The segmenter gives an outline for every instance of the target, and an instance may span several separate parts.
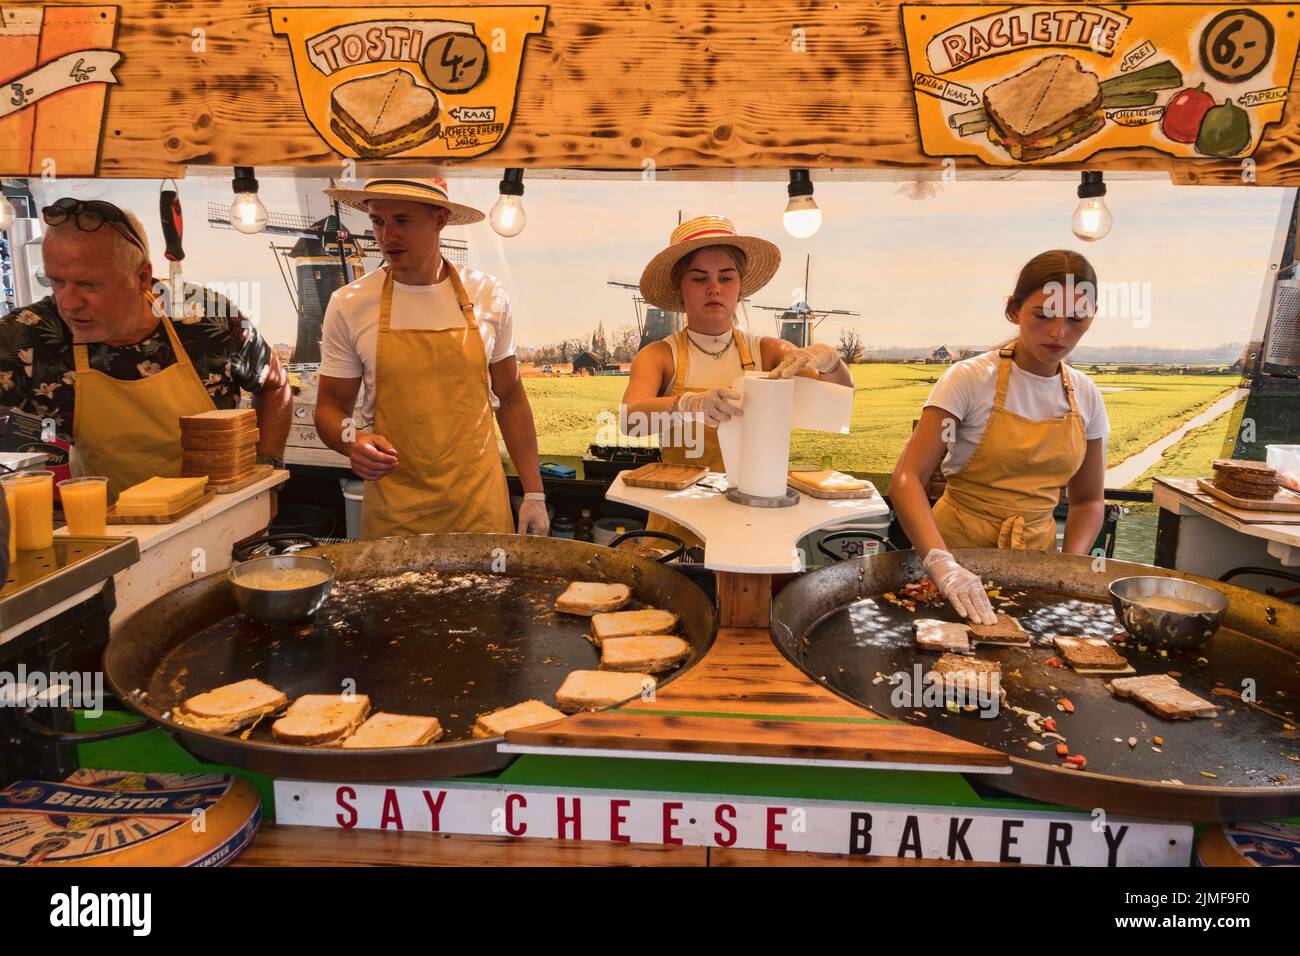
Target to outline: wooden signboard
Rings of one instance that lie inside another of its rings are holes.
[[[314,167],[343,178],[441,166],[657,171],[713,168],[745,176],[794,168],[890,171],[901,177],[1004,174],[1009,167],[1167,172],[1177,183],[1300,185],[1300,111],[1286,106],[1295,99],[1300,3],[1144,2],[992,6],[936,3],[810,4],[779,0],[703,6],[691,0],[611,6],[602,0],[422,6],[328,0],[304,6],[223,0],[192,6],[144,0],[119,8],[72,0],[63,5],[4,4],[0,72],[11,90],[0,108],[0,176],[53,174],[137,178],[182,177],[187,166]],[[1013,115],[989,118],[986,98]]]

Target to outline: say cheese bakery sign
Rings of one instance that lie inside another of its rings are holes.
[[[544,32],[546,6],[434,7],[418,6],[370,8],[271,8],[272,32],[288,39],[303,109],[317,132],[340,155],[357,158],[400,157],[407,158],[477,156],[497,146],[510,126],[527,37]]]
[[[1155,4],[1018,6],[902,4],[902,17],[923,152],[931,156],[973,156],[994,165],[1082,161],[1107,148],[1153,148],[1179,158],[1246,158],[1258,147],[1266,126],[1281,121],[1300,43],[1300,4],[1273,3],[1243,5]]]
[[[279,780],[275,782],[276,819],[279,824],[406,831],[846,854],[896,858],[1014,863],[1066,866],[1188,866],[1194,833],[1190,826],[1066,812],[1022,812],[864,804],[710,796],[563,790],[538,787],[514,789],[488,784],[451,783],[434,786],[337,784]]]

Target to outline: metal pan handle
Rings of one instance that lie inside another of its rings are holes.
[[[239,543],[232,551],[232,559],[237,562],[248,560],[255,549],[264,545],[278,546],[284,544],[305,543],[313,547],[319,547],[320,543],[318,539],[310,535],[299,533],[286,533],[260,537]]]
[[[893,550],[888,540],[883,536],[869,532],[849,530],[830,533],[820,540],[817,545],[819,551],[826,556],[837,562],[845,560],[845,556],[834,552],[826,547],[826,543],[839,540],[856,539],[866,538],[879,542],[884,551]]]
[[[674,550],[656,560],[660,563],[668,563],[682,557],[686,550],[686,544],[681,538],[668,533],[656,531],[639,530],[637,531],[627,532],[614,538],[608,545],[612,550],[625,541],[640,538],[655,538],[667,541],[675,546]]]
[[[41,707],[17,708],[16,715],[18,722],[28,732],[38,737],[63,744],[86,744],[105,741],[146,731],[156,726],[151,722],[146,720],[103,730],[80,732],[55,730],[34,720],[34,712]]]
[[[1230,569],[1222,574],[1218,580],[1225,583],[1236,577],[1244,575],[1255,575],[1278,578],[1300,584],[1300,575],[1285,570],[1263,567],[1243,566]],[[1288,590],[1282,593],[1273,595],[1288,601],[1294,601],[1293,590]]]

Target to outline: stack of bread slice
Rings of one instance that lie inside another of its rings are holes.
[[[230,409],[210,411],[180,418],[182,445],[182,476],[206,476],[210,484],[218,487],[239,482],[250,476],[256,467],[257,445],[260,436],[254,409]]]

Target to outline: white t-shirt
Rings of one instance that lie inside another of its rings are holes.
[[[384,269],[377,269],[332,294],[323,321],[320,374],[335,378],[363,378],[362,428],[370,428],[374,421],[376,348]],[[461,266],[458,270],[474,309],[489,366],[515,354],[510,302],[503,286],[492,276]],[[415,286],[394,282],[390,328],[438,330],[465,326],[465,320],[448,277],[431,286]],[[488,388],[493,409],[500,404]],[[438,370],[430,369],[430,377],[436,376]]]
[[[945,410],[959,420],[954,441],[947,444],[948,451],[940,467],[944,475],[949,476],[959,471],[969,460],[985,431],[996,396],[998,351],[994,350],[953,364],[934,386],[925,404]],[[1069,401],[1059,376],[1044,377],[1027,372],[1012,361],[1005,406],[1008,411],[1031,420],[1061,418],[1069,412]],[[1069,369],[1079,412],[1082,416],[1086,439],[1104,438],[1109,433],[1109,421],[1101,393],[1090,378],[1077,370]]]

